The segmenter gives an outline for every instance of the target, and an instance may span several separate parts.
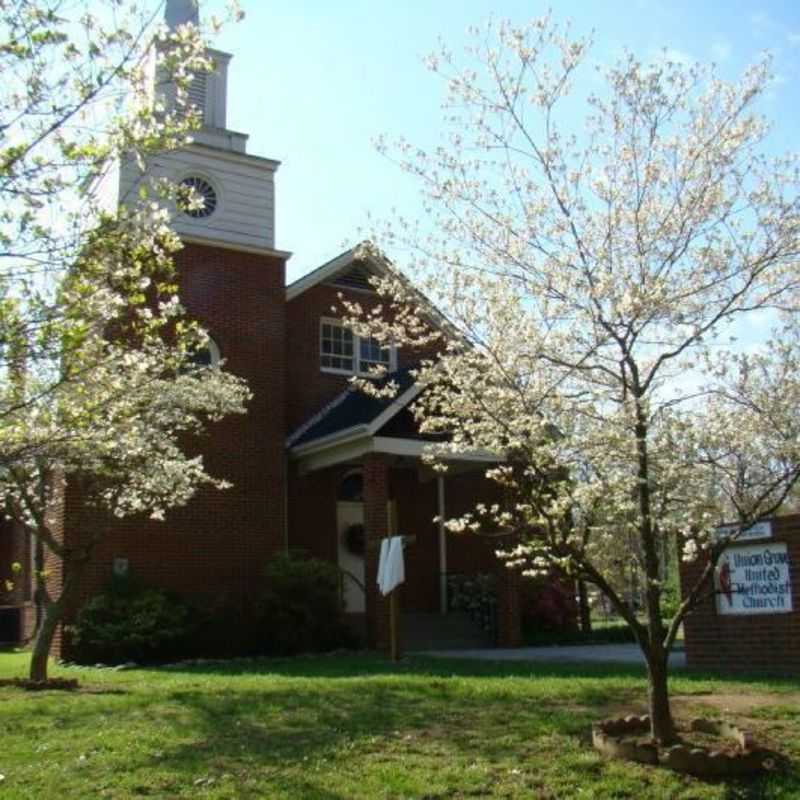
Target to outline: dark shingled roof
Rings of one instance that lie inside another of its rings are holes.
[[[291,443],[291,447],[296,447],[347,429],[356,426],[370,424],[400,396],[413,385],[414,381],[408,368],[385,375],[377,384],[383,386],[393,379],[399,387],[395,397],[385,398],[376,398],[356,389],[349,390],[342,400],[323,413],[321,417]]]

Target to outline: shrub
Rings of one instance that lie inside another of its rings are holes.
[[[562,633],[577,630],[577,606],[573,586],[569,583],[559,580],[555,577],[533,579],[525,579],[521,582],[520,593],[522,624],[523,630],[535,633],[550,632]]]
[[[338,568],[332,563],[296,554],[283,554],[275,557],[268,565],[265,573],[266,587],[259,605],[260,628],[264,635],[264,651],[273,655],[290,655],[305,652],[321,652],[355,645],[354,636],[343,623],[343,609]]]
[[[73,630],[74,658],[81,663],[121,663],[129,661],[141,662],[169,660],[183,656],[187,642],[195,629],[190,607],[179,599],[159,589],[143,586],[129,578],[115,578],[104,591],[92,598],[79,613]]]

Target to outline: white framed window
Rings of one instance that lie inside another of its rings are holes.
[[[358,337],[340,321],[332,318],[322,318],[320,322],[320,365],[322,370],[346,374],[368,374],[373,367],[381,366],[390,372],[396,370],[396,349],[391,346],[383,346],[372,337]]]

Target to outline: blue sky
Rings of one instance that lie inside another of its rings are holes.
[[[247,18],[226,29],[214,45],[235,55],[230,72],[228,127],[250,134],[249,152],[283,161],[277,176],[277,247],[292,251],[287,278],[295,279],[357,241],[369,213],[385,217],[393,207],[413,216],[417,208],[416,189],[391,162],[376,153],[372,143],[377,135],[404,136],[414,143],[429,144],[437,137],[442,86],[422,65],[422,57],[434,48],[440,35],[455,51],[466,41],[466,28],[494,16],[521,21],[545,13],[549,4],[535,0],[406,0],[400,3],[360,0],[298,0],[294,3],[241,0]],[[610,63],[626,46],[642,58],[653,57],[663,46],[672,50],[674,58],[717,62],[724,77],[733,77],[767,48],[773,53],[776,80],[762,110],[775,123],[770,145],[776,150],[800,149],[800,1],[749,2],[732,0],[560,0],[552,5],[557,19],[571,19],[576,33],[596,32],[592,59]],[[223,0],[201,1],[203,14],[223,9]]]

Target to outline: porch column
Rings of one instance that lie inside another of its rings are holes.
[[[380,550],[380,541],[389,534],[389,470],[385,455],[374,453],[365,454],[363,467],[364,519],[366,544],[365,551],[366,609],[368,646],[388,651],[390,644],[390,607],[388,597],[383,597],[379,592],[376,581]]]
[[[445,500],[445,480],[443,474],[437,474],[437,484],[438,506],[437,512],[439,519],[438,527],[439,541],[440,614],[446,615],[448,610],[447,585],[447,532],[445,526],[446,505]]]
[[[515,648],[522,647],[520,595],[520,585],[522,578],[519,568],[508,568],[503,560],[497,559],[497,645],[501,648]],[[503,549],[507,548],[507,543],[503,542]]]

